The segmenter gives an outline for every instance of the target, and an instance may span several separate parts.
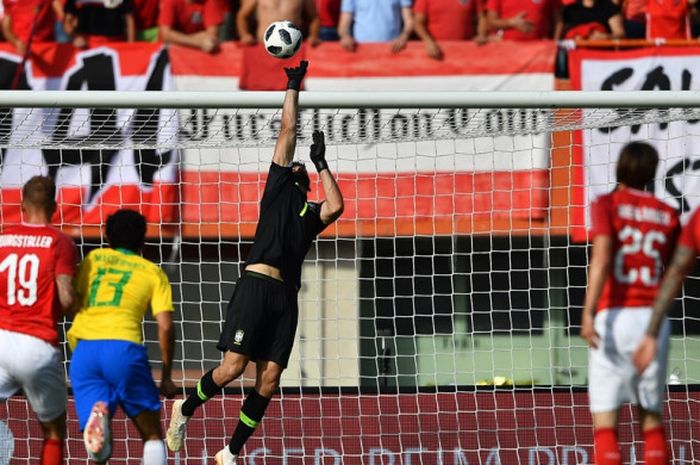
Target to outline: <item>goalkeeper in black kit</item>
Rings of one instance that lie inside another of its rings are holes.
[[[216,465],[234,465],[244,444],[261,422],[271,397],[278,388],[282,371],[286,368],[293,344],[298,318],[298,292],[300,288],[302,263],[316,236],[341,215],[344,207],[342,195],[325,159],[324,134],[318,130],[313,133],[310,157],[318,172],[326,200],[319,204],[306,201],[311,184],[303,163],[293,162],[296,143],[299,89],[309,63],[303,60],[297,68],[285,68],[288,81],[282,112],[281,129],[275,148],[260,206],[260,214],[253,245],[228,306],[225,324],[217,347],[225,353],[220,365],[207,373],[198,381],[195,392],[185,400],[178,400],[173,405],[166,441],[171,451],[178,451],[183,445],[187,422],[198,407],[221,391],[223,387],[241,375],[250,360],[256,361],[256,382],[243,403],[238,424],[228,446],[215,455]]]

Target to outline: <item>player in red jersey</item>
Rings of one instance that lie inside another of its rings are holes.
[[[640,424],[644,439],[644,460],[647,465],[666,465],[669,458],[661,416],[668,350],[669,328],[667,323],[662,326],[658,358],[642,373],[637,375],[631,356],[641,340],[652,313],[652,307],[664,268],[673,252],[680,229],[679,216],[673,208],[643,190],[654,179],[659,155],[651,145],[634,141],[623,148],[617,164],[617,186],[615,190],[597,199],[591,206],[592,252],[582,318],[581,336],[589,344],[589,400],[594,426],[595,464],[600,465],[621,465],[621,457],[617,440],[618,410],[624,402],[631,402],[638,405]]]
[[[40,465],[57,465],[62,463],[63,441],[65,436],[66,392],[65,375],[58,346],[57,322],[62,312],[69,312],[75,300],[72,279],[76,269],[76,253],[74,244],[69,237],[50,225],[50,220],[56,208],[54,183],[49,177],[35,176],[24,185],[22,192],[23,224],[5,228],[0,235],[0,400],[6,400],[21,388],[42,426],[44,438]]]
[[[677,247],[667,271],[665,274],[654,304],[652,316],[644,336],[634,355],[634,362],[639,372],[643,373],[657,356],[660,331],[665,321],[666,314],[671,307],[673,300],[678,293],[686,276],[692,271],[696,262],[696,256],[700,255],[700,207],[693,214],[690,220],[683,229]]]

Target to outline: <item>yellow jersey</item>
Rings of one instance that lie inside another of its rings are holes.
[[[79,340],[97,340],[102,339],[131,341],[138,344],[142,344],[142,321],[149,307],[154,316],[162,311],[173,311],[172,292],[168,278],[160,267],[135,253],[125,249],[100,248],[92,251],[84,258],[79,267],[76,282],[76,290],[80,304],[80,308],[66,337],[72,350]]]

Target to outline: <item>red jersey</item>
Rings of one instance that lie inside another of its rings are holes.
[[[680,230],[679,216],[675,209],[648,193],[634,189],[622,188],[600,197],[591,205],[592,238],[602,235],[611,237],[613,242],[610,270],[597,306],[597,311],[618,307],[649,307],[653,305],[663,272],[674,250]]]
[[[687,0],[648,0],[646,16],[647,18],[646,26],[647,38],[652,40],[657,38],[672,39],[687,39],[691,37],[690,32],[689,18],[688,18],[690,7]]]
[[[158,23],[161,26],[167,26],[173,29],[186,34],[192,34],[223,23],[224,16],[227,11],[225,4],[220,0],[162,0],[161,2]]]
[[[137,31],[153,28],[158,26],[159,6],[159,0],[133,0],[133,12]]]
[[[694,250],[696,255],[700,255],[700,207],[693,214],[688,222],[683,229],[680,237],[678,243],[679,244]]]
[[[552,29],[554,14],[559,7],[560,3],[558,0],[488,0],[485,9],[494,12],[502,19],[510,18],[525,12],[525,18],[534,24],[533,30],[528,33],[522,32],[514,28],[508,28],[503,30],[503,39],[508,40],[536,40],[550,37]]]
[[[465,40],[469,39],[474,35],[473,28],[474,18],[477,11],[476,4],[476,0],[416,0],[413,7],[414,12],[423,14],[426,18],[426,26],[432,37],[437,40]]]
[[[56,276],[61,275],[74,275],[76,270],[76,252],[72,239],[60,231],[50,226],[32,225],[22,225],[5,229],[0,236],[0,328],[37,337],[55,345],[59,343],[56,326],[61,313],[56,286]]]
[[[26,44],[31,33],[35,18],[37,19],[36,29],[33,38],[33,42],[41,42],[54,41],[54,28],[56,20],[56,16],[50,0],[3,0],[4,15],[11,17],[12,33]]]
[[[316,7],[321,26],[324,27],[337,28],[339,20],[341,4],[341,0],[316,0]]]

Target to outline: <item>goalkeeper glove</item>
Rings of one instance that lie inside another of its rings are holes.
[[[319,173],[324,169],[328,169],[328,165],[325,159],[325,151],[324,132],[317,130],[313,132],[313,143],[310,148],[310,156],[311,160]]]
[[[298,67],[290,68],[284,68],[286,74],[288,78],[287,89],[292,90],[300,91],[301,84],[306,72],[308,65],[308,61],[302,60]]]

